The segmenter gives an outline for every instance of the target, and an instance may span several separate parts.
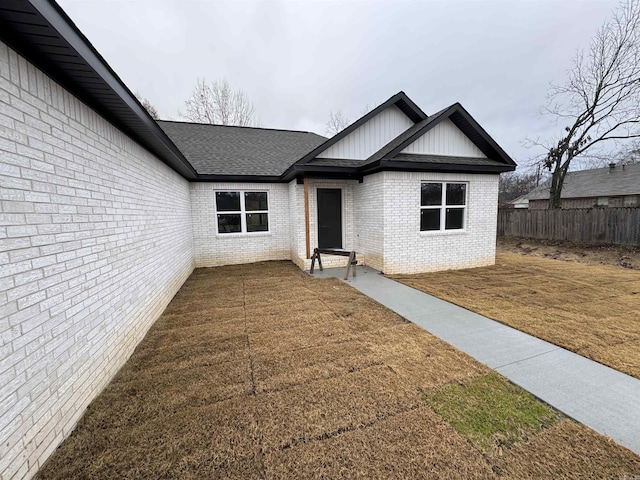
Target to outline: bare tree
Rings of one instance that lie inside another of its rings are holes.
[[[332,136],[340,132],[350,124],[350,120],[346,117],[344,115],[340,109],[336,112],[330,111],[329,118],[326,124],[326,134]]]
[[[631,164],[640,163],[640,141],[636,141],[622,149],[614,157],[617,162],[623,164]]]
[[[197,83],[189,99],[185,102],[186,108],[185,118],[193,122],[225,125],[246,126],[252,126],[257,123],[253,104],[241,89],[233,90],[225,79],[208,82],[203,78],[197,80]]]
[[[539,171],[534,171],[523,173],[514,172],[501,173],[499,183],[499,203],[506,203],[518,197],[530,192],[540,184],[541,179]]]
[[[605,22],[592,39],[589,51],[577,51],[566,85],[552,87],[544,112],[567,124],[561,137],[546,146],[547,153],[543,160],[544,166],[552,172],[549,208],[560,208],[560,201],[564,178],[573,160],[585,155],[603,142],[613,142],[640,137],[640,0],[627,0],[618,7],[611,20]]]
[[[139,101],[149,114],[154,120],[158,120],[160,119],[157,110],[146,97],[142,97],[140,93],[136,90],[135,95],[138,101]]]

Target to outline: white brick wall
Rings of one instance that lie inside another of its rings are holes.
[[[289,208],[289,187],[285,183],[191,183],[190,187],[195,261],[197,267],[207,267],[231,264],[248,263],[269,260],[287,260],[291,258],[291,234]],[[218,234],[215,207],[215,191],[268,191],[269,206],[269,233]]]
[[[382,269],[386,274],[413,273],[491,265],[495,263],[495,248],[497,221],[498,175],[407,172],[383,172],[384,190],[384,264]],[[465,231],[437,232],[420,232],[420,185],[422,181],[455,181],[468,182],[467,201],[467,224]]]
[[[317,246],[317,188],[341,188],[343,192],[343,215],[344,249],[356,249],[359,262],[389,274],[404,273],[415,273],[489,265],[495,263],[495,240],[497,220],[498,175],[394,172],[383,172],[364,177],[362,184],[351,180],[324,180],[310,179],[309,184],[310,250]],[[422,181],[468,181],[467,224],[464,232],[420,232],[420,189]],[[292,222],[291,227],[291,258],[300,268],[309,269],[311,260],[305,259],[304,199],[303,185],[289,184],[289,198]],[[330,267],[346,266],[346,257],[324,256],[323,265]]]
[[[300,269],[305,269],[306,249],[305,217],[304,210],[304,186],[297,184],[295,179],[288,184],[289,196],[290,228],[290,237],[291,241],[290,248],[290,258]]]
[[[193,269],[193,256],[188,182],[6,46],[0,42],[0,478],[20,478],[32,476],[45,459],[70,432],[90,401],[99,393],[125,361]]]
[[[384,173],[378,173],[364,177],[362,184],[358,184],[355,189],[355,196],[356,242],[356,251],[365,264],[378,270],[384,271],[384,264],[383,260],[385,227],[384,218]]]
[[[56,446],[68,435],[90,401],[99,393],[124,362],[195,267],[289,258],[307,270],[311,262],[306,257],[303,184],[189,183],[5,45],[0,43],[0,478],[31,477]],[[494,264],[498,175],[482,175],[385,172],[365,177],[363,182],[340,180],[309,180],[310,248],[317,246],[317,188],[340,188],[343,193],[343,248],[357,250],[360,260],[387,273],[411,273]],[[424,180],[469,182],[466,232],[421,233],[419,229],[420,182]],[[217,235],[214,190],[268,190],[270,233]],[[346,265],[346,257],[324,257],[326,267]]]

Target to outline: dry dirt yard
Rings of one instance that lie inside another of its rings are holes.
[[[513,237],[499,237],[497,241],[498,251],[502,253],[516,253],[529,256],[534,256],[558,260],[570,261],[595,265],[611,265],[631,269],[640,270],[640,246],[593,245],[579,244],[563,241],[528,239]]]
[[[97,478],[104,479],[307,478],[619,478],[624,475],[640,475],[640,457],[558,413],[477,362],[337,280],[315,280],[287,261],[196,270],[106,390],[92,403],[71,436],[58,449],[38,474],[45,479]]]
[[[501,239],[498,244],[498,252],[495,266],[408,276],[392,276],[395,280],[493,319],[597,361],[640,379],[640,272],[633,268],[620,266],[620,258],[624,257],[635,265],[640,264],[629,247],[583,247],[558,243],[550,245],[532,240]]]

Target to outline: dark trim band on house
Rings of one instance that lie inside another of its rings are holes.
[[[196,181],[203,182],[240,182],[263,183],[282,183],[283,181],[281,176],[246,175],[227,175],[205,174],[201,174],[197,176]]]
[[[47,0],[3,0],[0,4],[0,38],[92,108],[188,180],[196,180],[197,173],[180,151],[146,111],[140,103],[62,9],[54,2]]]
[[[362,172],[366,175],[386,170],[397,170],[415,172],[419,172],[434,171],[446,173],[471,173],[498,174],[513,170],[513,168],[507,165],[501,166],[494,165],[446,164],[429,164],[429,166],[419,166],[412,162],[402,162],[382,160],[378,166],[371,171]]]

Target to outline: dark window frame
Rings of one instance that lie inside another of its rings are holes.
[[[214,190],[214,205],[216,229],[217,235],[227,236],[228,235],[252,235],[271,234],[270,196],[268,190],[248,189],[250,190]],[[240,198],[240,209],[236,211],[232,211],[218,210],[217,197],[219,193],[238,193]],[[220,231],[219,217],[223,215],[240,215],[240,231],[230,232]],[[266,195],[266,210],[246,210],[246,193],[260,193]],[[247,221],[248,215],[259,214],[266,215],[267,230],[249,230],[250,226]]]
[[[430,234],[431,233],[456,232],[462,232],[466,231],[467,223],[468,194],[469,188],[469,183],[462,181],[426,181],[421,181],[420,188],[420,233]],[[423,205],[422,193],[424,186],[430,184],[439,185],[441,190],[440,194],[441,198],[440,204],[436,205],[431,204]],[[464,202],[461,204],[447,204],[447,185],[464,185]],[[423,228],[422,219],[425,210],[438,211],[438,228]],[[447,223],[454,217],[452,210],[461,211],[462,215],[461,220],[463,225],[459,228],[447,228]],[[448,212],[452,214],[451,216],[447,216]]]

